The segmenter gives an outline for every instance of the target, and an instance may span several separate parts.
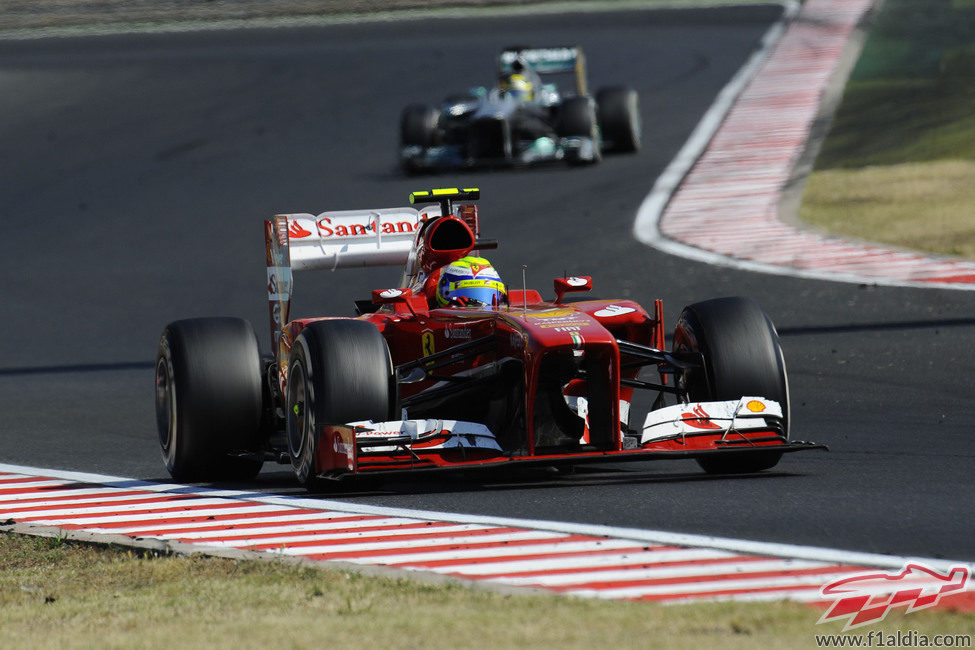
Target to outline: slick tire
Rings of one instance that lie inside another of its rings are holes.
[[[401,146],[419,146],[425,148],[433,146],[439,143],[439,128],[440,112],[435,108],[420,104],[413,104],[406,107],[401,114],[400,127],[400,140]]]
[[[637,92],[631,88],[619,86],[600,89],[597,93],[597,118],[603,140],[608,143],[607,151],[629,153],[637,152],[641,145],[641,125]]]
[[[783,412],[784,436],[789,437],[789,389],[785,362],[776,330],[770,319],[753,300],[740,297],[726,297],[700,302],[685,307],[678,321],[674,334],[675,349],[702,353],[706,372],[696,372],[690,378],[688,389],[691,399],[696,401],[737,399],[746,395],[762,396],[780,402]],[[768,469],[779,463],[782,453],[771,452],[724,453],[698,459],[699,464],[708,474],[747,473]]]
[[[247,321],[234,318],[200,318],[172,322],[164,329],[158,348],[156,362],[156,416],[161,452],[169,474],[177,481],[245,480],[255,477],[264,461],[232,455],[236,452],[255,451],[259,444],[263,412],[261,371],[262,365],[255,333]]]
[[[387,421],[399,418],[397,385],[388,346],[379,331],[372,323],[357,320],[335,319],[314,322],[305,327],[296,339],[289,359],[286,400],[286,427],[289,456],[298,481],[312,491],[322,487],[316,476],[315,466],[318,438],[324,425],[339,425],[362,420]]]
[[[569,160],[569,164],[584,164],[598,162],[601,158],[600,140],[597,125],[595,105],[591,97],[585,96],[568,97],[559,108],[556,126],[557,134],[562,137],[586,137],[591,139],[595,148],[593,160]]]

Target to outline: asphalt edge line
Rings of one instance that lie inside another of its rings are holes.
[[[657,545],[669,545],[716,549],[748,554],[899,569],[909,562],[921,563],[944,570],[954,566],[963,565],[975,568],[975,564],[939,558],[893,555],[783,543],[746,540],[705,535],[531,519],[525,519],[366,505],[317,498],[270,495],[260,492],[157,483],[142,480],[96,474],[4,464],[0,464],[0,472],[36,476],[103,485],[110,487],[138,487],[149,491],[183,494],[189,493],[283,506],[429,520],[516,527],[545,531],[625,539]],[[193,552],[202,551],[203,547],[195,547]]]

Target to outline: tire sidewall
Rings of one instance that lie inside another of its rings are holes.
[[[316,480],[316,463],[318,439],[323,426],[330,424],[339,425],[361,420],[387,421],[398,414],[398,392],[388,346],[374,324],[354,319],[329,319],[308,324],[297,337],[289,358],[286,400],[287,419],[286,432],[293,469],[300,483],[312,487]],[[302,372],[305,394],[304,415],[299,432],[294,430],[298,424],[293,416],[294,372]],[[363,372],[367,378],[366,385],[357,389],[353,388],[352,374],[360,378]],[[294,440],[300,441],[296,449]]]
[[[292,467],[300,483],[306,485],[313,478],[314,472],[317,440],[313,434],[316,429],[318,417],[316,406],[318,404],[315,393],[315,368],[320,367],[322,360],[312,357],[306,338],[315,336],[310,332],[304,332],[298,338],[289,358],[286,409],[286,435]],[[293,399],[296,389],[292,381],[297,376],[301,377],[303,382],[304,400],[303,418],[300,424],[300,431],[294,432],[293,428],[298,425],[293,416],[295,405]],[[293,443],[296,439],[298,443],[297,450]]]
[[[260,470],[263,461],[232,455],[234,451],[257,451],[262,433],[263,393],[260,352],[253,329],[247,321],[234,318],[203,318],[172,322],[164,330],[157,349],[156,370],[156,396],[157,426],[162,457],[169,473],[175,480],[196,481],[250,478]],[[170,403],[160,399],[160,372],[167,379]],[[170,409],[166,419],[168,429],[164,434],[161,407]]]
[[[168,472],[172,475],[176,475],[180,466],[186,462],[187,451],[179,438],[180,434],[179,417],[179,404],[178,387],[175,382],[175,375],[173,359],[173,347],[170,330],[168,327],[164,332],[159,343],[156,363],[157,395],[156,409],[157,413],[157,428],[162,456]],[[164,372],[167,385],[165,389],[166,393],[164,397],[159,395],[160,387],[158,383],[160,378],[160,371]],[[166,408],[165,418],[166,432],[163,434],[163,425],[161,407]],[[161,404],[161,397],[165,402]]]

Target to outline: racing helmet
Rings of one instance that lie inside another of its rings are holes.
[[[506,288],[499,275],[487,259],[468,255],[442,268],[435,295],[438,305],[444,306],[449,304],[461,306],[495,306],[507,301]]]
[[[532,84],[524,75],[516,73],[509,76],[503,79],[500,85],[500,89],[508,96],[520,101],[533,99],[533,88]]]

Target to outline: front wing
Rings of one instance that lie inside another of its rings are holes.
[[[810,449],[826,449],[825,445],[799,441],[790,441],[781,434],[781,428],[775,421],[781,418],[781,410],[771,401],[746,397],[741,400],[724,402],[694,402],[658,410],[649,415],[638,445],[627,449],[622,437],[617,449],[597,449],[581,443],[575,449],[561,449],[557,452],[528,454],[524,449],[514,452],[503,450],[487,427],[481,424],[450,420],[408,420],[388,422],[363,422],[324,426],[319,435],[316,450],[316,474],[324,478],[345,478],[365,474],[435,470],[489,468],[517,465],[568,465],[598,462],[613,462],[664,459],[695,459],[720,455],[775,452],[786,453]],[[760,400],[767,408],[763,414],[747,413],[748,404]]]
[[[402,147],[400,151],[400,163],[409,172],[427,172],[497,166],[524,166],[556,162],[588,163],[598,160],[597,144],[592,138],[575,136],[554,139],[550,138],[542,138],[528,146],[520,147],[508,157],[498,158],[478,158],[466,157],[459,146],[449,145],[431,147],[409,146]]]

